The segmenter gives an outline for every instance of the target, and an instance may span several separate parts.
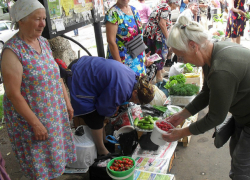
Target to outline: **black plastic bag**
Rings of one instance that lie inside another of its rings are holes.
[[[148,134],[143,134],[140,138],[139,142],[141,149],[145,150],[156,151],[159,147],[159,146],[155,144],[151,141],[150,137],[152,133],[146,133]]]
[[[155,109],[152,105],[148,104],[144,104],[146,105],[142,105],[141,108],[144,116],[150,115],[152,116],[156,116],[158,117],[163,116],[164,112],[160,111],[161,110]]]
[[[132,155],[133,152],[136,147],[137,147],[138,143],[138,135],[136,130],[134,130],[132,131],[127,133],[123,133],[119,135],[119,142],[121,149],[121,154],[125,156],[130,155]]]
[[[78,126],[75,132],[75,135],[80,136],[84,135],[85,131],[84,133],[84,129],[83,126]]]
[[[220,125],[215,127],[215,131],[213,135],[214,140],[214,144],[216,148],[219,148],[223,146],[229,139],[233,134],[235,130],[235,121],[233,117],[233,116],[227,119],[221,124]]]

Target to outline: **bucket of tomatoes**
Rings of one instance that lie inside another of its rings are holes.
[[[164,120],[158,120],[154,122],[154,127],[150,138],[153,143],[160,146],[166,144],[166,141],[162,138],[162,134],[167,134],[167,132],[171,129],[175,128],[172,124]]]
[[[135,167],[135,161],[133,158],[126,156],[121,156],[116,158],[115,158],[110,161],[107,166],[107,172],[110,177],[115,180],[133,180],[134,173]]]

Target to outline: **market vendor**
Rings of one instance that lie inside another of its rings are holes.
[[[193,101],[189,104],[180,112],[167,119],[169,121],[175,126],[176,126],[192,115],[194,115],[203,109],[208,106],[208,113],[202,118],[188,127],[180,129],[177,128],[169,131],[168,135],[163,135],[163,139],[167,141],[175,141],[186,136],[202,134],[222,123],[225,119],[229,111],[232,115],[231,121],[232,119],[235,123],[235,128],[230,140],[230,153],[232,158],[231,165],[230,178],[234,180],[250,180],[250,95],[250,59],[250,50],[239,45],[229,42],[223,42],[213,43],[209,41],[208,36],[204,31],[203,27],[198,23],[193,21],[189,21],[186,17],[181,17],[171,30],[167,43],[168,46],[173,48],[174,53],[185,63],[189,63],[203,67],[204,77],[204,83],[201,92],[195,97]]]
[[[115,114],[119,106],[127,102],[133,102],[137,104],[146,104],[151,102],[154,97],[154,91],[152,85],[147,81],[147,77],[138,77],[134,71],[120,62],[114,60],[106,59],[99,57],[84,56],[79,59],[72,62],[68,68],[71,69],[72,75],[71,77],[67,76],[67,85],[70,91],[71,101],[74,111],[74,115],[83,118],[86,124],[90,127],[95,145],[96,145],[98,155],[106,155],[110,152],[105,148],[103,140],[103,122],[105,117],[109,117]]]

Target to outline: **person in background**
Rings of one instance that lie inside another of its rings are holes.
[[[150,7],[146,4],[145,5],[145,0],[137,0],[141,3],[139,3],[137,9],[139,13],[141,20],[143,29],[144,29],[148,21],[151,11]]]
[[[89,56],[84,56],[79,59],[73,61],[68,67],[71,71],[72,75],[64,77],[70,93],[72,105],[74,109],[74,116],[82,118],[87,125],[91,130],[93,139],[97,149],[98,156],[108,155],[109,153],[104,144],[103,137],[104,121],[105,117],[111,117],[118,111],[119,107],[126,102],[133,102],[136,104],[148,104],[154,99],[154,90],[151,84],[146,80],[148,76],[139,77],[132,69],[121,63],[115,60]]]
[[[229,11],[227,24],[225,36],[232,39],[231,40],[232,42],[240,44],[240,37],[244,35],[244,31],[246,23],[245,11],[244,8],[245,0],[230,0],[229,3]]]
[[[198,6],[196,2],[191,2],[187,5],[187,9],[184,10],[180,15],[177,20],[177,23],[179,19],[182,15],[183,16],[187,17],[190,21],[194,21],[194,15],[198,13]]]
[[[163,77],[164,73],[163,71],[163,67],[167,58],[168,53],[168,49],[165,42],[168,37],[168,28],[170,28],[172,23],[170,18],[171,10],[173,10],[180,5],[180,1],[176,0],[172,0],[168,1],[168,0],[164,2],[166,3],[162,3],[158,5],[153,9],[148,22],[145,28],[145,30],[143,34],[145,43],[152,54],[157,53],[162,59],[158,61],[155,62],[157,69],[156,78],[156,82],[163,82]]]
[[[198,95],[181,111],[166,119],[175,126],[176,126],[192,115],[194,115],[203,109],[208,106],[208,113],[202,118],[188,127],[179,129],[179,128],[172,129],[162,138],[169,142],[174,141],[187,136],[202,134],[222,123],[230,112],[232,116],[231,119],[235,124],[234,133],[231,137],[230,142],[230,154],[232,159],[231,164],[230,178],[234,180],[250,180],[250,174],[250,112],[249,108],[250,104],[250,83],[249,79],[250,75],[250,63],[249,59],[250,55],[250,50],[237,44],[223,41],[215,43],[210,42],[208,35],[200,24],[194,21],[190,21],[183,15],[171,30],[167,43],[168,46],[173,48],[174,53],[185,63],[190,63],[203,68],[204,76],[204,81],[202,89]]]
[[[78,36],[79,35],[78,31],[78,27],[77,29],[74,29],[74,36]]]
[[[201,0],[199,1],[200,17],[201,22],[200,20],[200,22],[203,26],[205,30],[208,30],[208,17],[207,19],[208,13],[208,8],[209,0]]]
[[[48,41],[41,36],[45,26],[46,11],[43,5],[37,0],[18,0],[11,8],[12,25],[15,29],[19,28],[18,33],[5,43],[1,55],[1,69],[5,91],[3,100],[4,116],[8,133],[13,150],[24,174],[27,178],[40,180],[47,179],[54,179],[62,175],[64,172],[66,164],[76,161],[76,152],[71,130],[69,120],[73,118],[73,110],[65,87],[60,75],[58,66],[54,60]]]
[[[221,12],[220,1],[218,0],[211,0],[211,6],[210,4],[211,12],[211,17],[213,22],[214,22],[214,18],[213,20],[214,16],[215,18],[219,18],[218,15],[222,13]]]
[[[187,5],[189,4],[187,3],[194,2],[199,6],[197,7],[200,7],[199,0],[183,0],[183,2]],[[199,9],[196,15],[194,15],[194,21],[195,21],[199,22],[200,18],[200,11]]]
[[[137,75],[141,76],[146,75],[146,66],[148,66],[147,55],[148,57],[150,53],[146,55],[145,51],[141,52],[138,56],[133,59],[124,43],[131,41],[138,35],[142,35],[143,30],[142,25],[139,14],[135,7],[129,5],[129,0],[118,0],[116,4],[109,9],[105,16],[106,32],[107,39],[108,45],[106,59],[113,59],[118,61],[126,65],[132,69]]]

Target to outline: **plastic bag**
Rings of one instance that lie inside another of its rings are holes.
[[[136,105],[134,106],[132,106],[127,108],[117,116],[116,117],[111,119],[111,124],[114,125],[114,129],[117,130],[124,126],[131,125],[133,126],[133,122],[136,117],[138,117],[140,120],[143,116],[140,106]]]
[[[181,111],[183,109],[181,107],[172,105],[168,105],[167,108],[166,112],[163,114],[164,119],[165,118],[170,116],[176,113]]]
[[[167,89],[163,86],[165,86],[167,82],[168,81],[164,80],[161,82],[156,83],[156,86],[162,91],[163,91],[167,98],[169,95],[168,89]]]
[[[85,126],[79,126],[76,130],[77,133],[73,133],[73,138],[76,148],[77,161],[73,163],[69,164],[67,164],[67,167],[72,168],[87,168],[93,164],[94,163],[94,159],[97,158],[97,153],[95,145],[93,141],[89,138],[85,132],[87,132],[88,131]],[[83,134],[79,136],[75,134],[79,134],[79,130],[81,132],[80,135],[83,131]]]
[[[159,110],[154,108],[152,105],[148,104],[144,105],[142,105],[141,108],[144,116],[148,116],[148,115],[160,117],[163,115],[163,112]]]
[[[154,86],[155,94],[154,99],[148,104],[153,105],[155,105],[162,106],[166,100],[167,98],[167,97],[163,91],[158,88],[158,87],[154,85],[153,88]]]
[[[180,74],[184,71],[184,68],[180,66],[184,64],[182,63],[176,62],[178,63],[174,63],[171,67],[169,71],[169,77]]]
[[[138,143],[138,135],[136,130],[133,130],[133,131],[125,133],[120,134],[119,137],[119,142],[121,149],[121,151],[122,155],[126,156],[127,155],[132,155],[133,152],[136,147],[137,147]]]

